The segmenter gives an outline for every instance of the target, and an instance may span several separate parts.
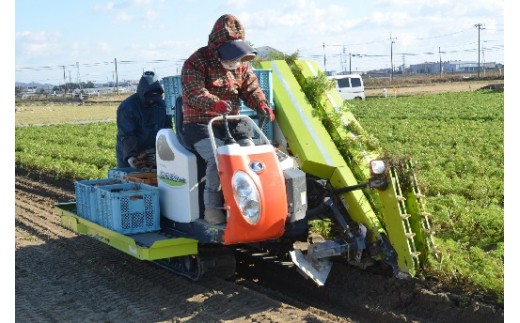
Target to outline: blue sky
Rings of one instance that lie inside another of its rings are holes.
[[[494,0],[380,0],[358,1],[335,0],[323,1],[307,0],[265,1],[235,0],[144,0],[104,1],[98,0],[58,1],[16,0],[14,5],[15,49],[15,79],[19,82],[38,82],[58,84],[65,80],[103,82],[115,80],[115,58],[118,62],[118,81],[138,79],[143,70],[155,70],[160,77],[175,75],[180,71],[182,61],[198,48],[207,44],[208,35],[216,19],[226,12],[235,15],[242,21],[246,29],[246,38],[257,47],[269,46],[289,54],[298,51],[302,58],[313,59],[329,70],[346,70],[359,71],[396,66],[442,60],[478,60],[478,29],[474,26],[481,23],[485,29],[481,30],[481,62],[504,62],[504,1]]]

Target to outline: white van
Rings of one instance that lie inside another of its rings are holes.
[[[361,75],[357,74],[351,74],[347,75],[336,75],[327,77],[331,80],[335,80],[335,86],[343,100],[349,100],[354,99],[365,100],[365,94],[363,81]]]

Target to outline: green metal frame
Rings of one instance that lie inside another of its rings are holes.
[[[292,152],[300,162],[301,169],[309,174],[329,180],[333,187],[338,188],[359,184],[352,170],[360,172],[368,178],[370,160],[381,158],[378,151],[368,151],[358,139],[360,134],[352,130],[363,130],[353,114],[347,109],[342,109],[343,101],[336,89],[332,89],[323,95],[320,102],[324,112],[330,115],[335,114],[341,118],[344,126],[334,128],[332,135],[344,141],[353,138],[357,144],[348,147],[349,159],[347,164],[328,132],[317,117],[313,117],[313,109],[302,90],[291,69],[284,60],[260,62],[261,68],[273,70],[273,88],[278,124],[285,136]],[[412,191],[402,191],[397,172],[392,168],[388,171],[389,185],[385,190],[378,190],[378,197],[381,204],[380,219],[361,190],[345,193],[341,197],[352,219],[357,222],[362,223],[373,233],[372,238],[374,242],[381,239],[380,233],[386,235],[397,254],[397,263],[400,271],[415,276],[420,266],[419,260],[425,260],[424,256],[433,245],[428,220],[428,214],[425,210],[423,197],[414,185]],[[316,77],[321,70],[315,61],[297,60],[296,65],[304,78]],[[416,245],[420,246],[418,251]]]
[[[397,262],[400,270],[414,276],[420,265],[414,239],[415,234],[412,229],[408,220],[410,216],[407,211],[398,177],[394,169],[389,169],[389,175],[390,179],[388,187],[384,190],[378,190],[378,194],[381,204],[381,220],[390,242],[397,254]],[[369,162],[374,159],[379,159],[380,157],[377,151],[368,151],[361,142],[359,133],[354,133],[352,129],[359,131],[363,131],[360,125],[353,114],[349,110],[342,109],[343,101],[334,87],[323,95],[321,99],[321,107],[328,115],[338,114],[344,121],[344,126],[334,128],[335,134],[338,138],[354,138],[357,144],[352,145],[348,147],[348,153],[351,157],[349,167],[359,170],[368,178],[369,170]],[[305,78],[317,77],[321,69],[315,61],[297,60],[295,63],[299,70]],[[351,213],[352,218],[359,218],[360,216]]]
[[[76,206],[74,201],[69,203],[59,203],[55,205],[55,212],[61,216],[61,224],[66,227],[77,233],[87,235],[96,239],[121,251],[138,259],[151,261],[162,259],[190,255],[194,255],[198,253],[198,241],[193,239],[180,237],[176,238],[169,238],[165,237],[154,242],[150,247],[139,246],[132,237],[111,230],[87,220],[75,214]]]
[[[330,180],[332,186],[338,188],[358,184],[357,180],[336,146],[328,132],[317,117],[313,116],[313,108],[306,97],[287,63],[281,59],[274,61],[265,61],[260,63],[262,68],[273,69],[273,77],[274,99],[276,107],[276,119],[289,144],[291,153],[297,157],[304,172],[317,177]],[[380,239],[379,235],[384,229],[362,191],[357,190],[343,194],[344,201],[353,220],[363,224],[375,234],[371,238],[375,241]]]

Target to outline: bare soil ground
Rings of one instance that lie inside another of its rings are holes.
[[[366,97],[384,97],[384,89],[386,89],[388,97],[399,96],[403,96],[420,95],[453,92],[472,91],[492,85],[504,86],[504,80],[489,80],[487,81],[455,82],[436,83],[428,84],[406,84],[395,86],[383,86],[367,85],[365,88],[365,93]]]
[[[15,185],[16,227],[15,277],[16,301],[16,321],[23,322],[282,322],[504,322],[504,308],[479,299],[462,296],[453,291],[440,290],[433,280],[401,280],[335,264],[325,287],[317,287],[310,281],[306,280],[292,268],[281,268],[262,262],[239,262],[236,276],[233,280],[205,279],[195,283],[150,263],[138,260],[92,238],[77,234],[61,226],[59,216],[54,211],[55,202],[74,200],[73,181],[56,180],[46,175],[17,168]]]
[[[79,235],[61,226],[59,216],[54,211],[55,202],[75,200],[73,181],[55,179],[50,176],[16,167],[15,172],[15,320],[21,322],[504,322],[504,307],[486,298],[461,295],[456,291],[443,289],[431,278],[402,280],[335,264],[325,287],[317,287],[297,273],[293,268],[280,268],[268,263],[243,261],[238,262],[237,275],[233,280],[205,279],[196,283],[173,274],[151,263],[137,260],[89,237]],[[432,84],[425,86],[397,87],[397,95],[413,95],[438,92],[474,90],[491,83]],[[367,97],[382,95],[382,88],[367,88]]]

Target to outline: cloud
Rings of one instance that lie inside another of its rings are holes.
[[[132,3],[132,5],[137,6],[147,6],[153,4],[154,1],[152,0],[133,0]]]
[[[437,15],[453,17],[463,17],[483,15],[488,16],[497,12],[504,11],[504,0],[460,0],[456,1],[446,0],[379,0],[377,3],[378,6],[397,9],[401,8],[403,11],[419,13],[425,16],[430,16]]]
[[[59,47],[59,42],[61,38],[61,34],[58,32],[40,32],[24,31],[22,32],[15,33],[16,45],[17,58],[19,54],[20,55],[37,56],[41,56],[49,53]]]
[[[390,26],[388,27],[397,26],[405,26],[411,23],[413,20],[408,13],[401,12],[397,12],[376,12],[371,15],[370,19],[370,23],[381,26]]]
[[[125,22],[123,23],[132,22],[134,19],[135,18],[131,15],[125,12],[118,12],[114,17],[117,22]]]
[[[146,19],[151,20],[156,20],[157,18],[160,14],[160,12],[152,9],[148,9],[145,14],[146,18]]]
[[[242,9],[247,8],[250,6],[250,2],[252,1],[238,0],[227,0],[226,2],[226,6],[238,9]]]
[[[130,2],[125,2],[118,5],[117,4],[118,10],[112,10],[113,14],[114,21],[117,23],[130,23],[138,21],[150,21],[157,22],[163,11],[164,7],[164,0],[134,0]]]
[[[68,55],[72,58],[80,59],[83,57],[88,57],[90,52],[92,52],[90,47],[84,43],[78,42],[73,42],[70,49],[68,51]]]
[[[100,52],[104,53],[108,53],[107,54],[112,52],[112,47],[109,43],[103,42],[99,42],[97,45],[98,48]]]
[[[115,6],[114,2],[108,2],[104,4],[98,4],[94,6],[94,10],[100,12],[107,12],[112,11],[115,7]]]
[[[159,5],[165,4],[165,0],[133,0],[131,4],[132,4],[133,7],[156,7]]]
[[[59,32],[40,32],[24,31],[22,32],[17,32],[16,35],[16,41],[43,42],[53,42],[59,40],[59,39],[61,35]]]

